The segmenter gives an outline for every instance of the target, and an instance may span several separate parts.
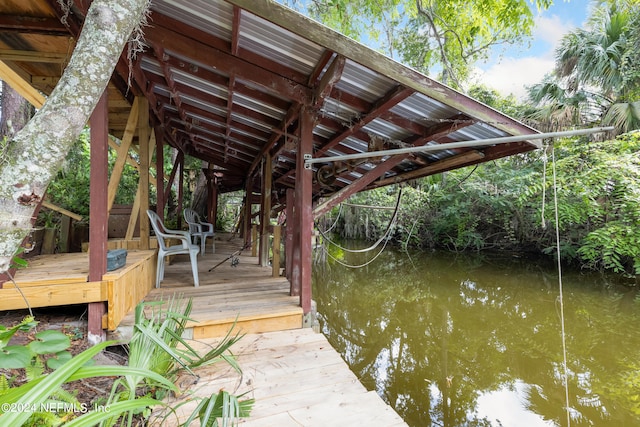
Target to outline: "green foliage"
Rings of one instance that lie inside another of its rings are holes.
[[[182,337],[191,307],[190,300],[183,306],[173,300],[166,303],[140,304],[136,309],[135,331],[131,341],[128,366],[97,366],[92,363],[92,358],[106,347],[116,343],[112,341],[99,344],[73,357],[67,350],[70,344],[68,336],[58,331],[46,330],[35,334],[35,340],[24,346],[8,346],[9,341],[18,331],[29,332],[37,323],[29,316],[12,328],[0,327],[0,369],[26,369],[27,383],[13,387],[12,380],[0,374],[0,425],[70,426],[121,425],[132,425],[135,416],[147,421],[151,415],[151,407],[164,405],[161,401],[170,392],[179,392],[174,383],[180,371],[185,370],[194,376],[192,369],[223,361],[240,370],[229,350],[241,337],[230,332],[219,344],[203,355],[198,354]],[[248,416],[253,404],[253,399],[243,399],[222,391],[205,398],[196,398],[198,405],[184,426],[198,419],[203,426],[218,426],[218,419],[222,419],[224,425],[237,425],[237,418]],[[63,384],[98,376],[118,377],[114,383],[111,394],[100,407],[91,408],[86,404],[81,404],[73,394],[61,388]],[[143,311],[145,306],[151,306],[151,318],[146,318]],[[164,419],[174,412],[170,409]],[[52,372],[46,373],[45,364]]]
[[[87,218],[89,214],[89,187],[91,166],[90,161],[90,137],[89,130],[85,129],[69,152],[62,168],[48,186],[47,194],[53,203],[70,211]],[[137,191],[138,177],[137,169],[126,163],[121,178],[115,197],[114,204],[132,204]],[[115,151],[109,148],[109,175],[116,161]],[[150,202],[155,204],[155,191],[150,193]],[[166,164],[170,166],[170,156],[168,151],[165,156]],[[131,151],[130,155],[134,160],[138,160],[136,154]]]
[[[193,369],[223,361],[229,364],[237,370],[241,370],[228,349],[242,337],[238,334],[232,335],[232,331],[213,348],[203,355],[199,354],[183,337],[192,307],[191,299],[184,302],[173,300],[139,304],[136,308],[134,333],[129,344],[129,366],[137,368],[142,374],[147,370],[157,374],[156,378],[140,374],[124,375],[115,382],[108,400],[108,405],[133,399],[141,393],[156,399],[163,399],[168,393],[177,391],[173,385],[179,373],[183,371],[195,376]],[[219,409],[214,414],[221,413],[233,419],[248,413],[253,403],[250,399],[239,402],[237,398],[228,396],[222,400],[223,407],[214,406]],[[121,422],[131,423],[135,415],[139,413],[139,408],[132,408],[128,413],[115,416],[107,420],[107,425],[116,425]],[[200,418],[202,425],[214,425],[215,419],[204,424],[200,409],[203,403],[212,400],[216,403],[219,395],[215,394],[206,399],[200,399],[198,407],[192,414],[193,419]],[[209,419],[211,411],[203,413]],[[242,407],[242,412],[235,411]],[[160,378],[169,382],[156,380]],[[163,416],[168,417],[171,413]]]
[[[573,124],[581,125],[601,121],[606,124],[613,125],[622,132],[640,128],[640,75],[639,56],[637,47],[640,40],[640,11],[635,0],[614,0],[606,2],[601,2],[593,8],[585,28],[576,29],[565,35],[556,51],[556,65],[554,73],[530,89],[529,99],[539,108],[532,113],[532,118],[568,125]]]
[[[218,203],[218,213],[215,226],[216,230],[219,230],[228,232],[232,232],[237,224],[241,214],[241,207],[243,202],[244,192],[242,191],[230,193],[219,194]]]
[[[520,117],[526,107],[518,103],[514,95],[511,95],[504,97],[495,90],[482,85],[474,85],[469,89],[467,94],[471,97],[490,106],[507,115],[513,117]]]
[[[50,369],[55,369],[71,358],[71,354],[67,350],[70,345],[70,341],[68,336],[61,332],[52,330],[41,331],[35,334],[35,339],[26,345],[8,345],[9,341],[14,334],[19,331],[30,331],[37,323],[29,316],[16,326],[8,329],[2,326],[2,331],[0,335],[0,368],[5,369],[27,369],[27,377],[36,378],[40,376],[44,373],[45,363]]]
[[[438,177],[425,178],[406,188],[393,238],[403,247],[442,248],[453,251],[484,250],[495,249],[526,252],[555,256],[556,252],[551,151],[545,152],[541,150],[447,173]],[[582,267],[631,275],[640,273],[640,233],[637,226],[640,221],[640,133],[630,133],[604,142],[589,142],[575,138],[557,141],[555,147],[561,256],[563,261],[579,263]],[[376,240],[388,222],[388,211],[345,206],[339,218],[336,211],[318,224],[325,231],[338,216],[337,231],[342,237]],[[349,202],[377,206],[391,206],[393,190],[385,188],[359,194],[351,198]]]
[[[534,20],[527,0],[490,0],[470,2],[466,0],[430,1],[390,0],[379,1],[365,0],[326,0],[320,1],[282,0],[281,2],[297,9],[352,38],[377,47],[391,57],[398,57],[403,62],[429,75],[435,69],[446,84],[459,87],[464,84],[476,61],[486,59],[491,47],[506,44],[522,43],[530,36]],[[533,3],[540,9],[548,7],[551,0],[538,0]]]

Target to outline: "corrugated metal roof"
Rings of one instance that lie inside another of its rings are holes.
[[[532,129],[494,110],[270,0],[154,0],[151,4],[150,25],[145,30],[147,49],[131,65],[123,58],[116,68],[114,80],[123,98],[131,102],[135,93],[149,98],[153,123],[165,130],[164,140],[184,152],[225,170],[218,177],[221,192],[240,189],[248,182],[256,182],[255,191],[259,191],[259,180],[251,180],[267,153],[277,160],[273,178],[274,192],[279,195],[295,184],[296,153],[303,111],[314,111],[314,156],[339,156],[344,154],[371,153],[370,158],[354,162],[336,161],[335,180],[314,184],[314,199],[334,193],[359,180],[368,188],[409,180],[530,150],[536,146],[528,141],[469,149],[446,149],[446,143],[534,133]],[[74,2],[73,26],[52,28],[51,37],[17,32],[0,34],[0,47],[12,46],[17,40],[24,46],[49,46],[55,53],[68,51],[68,31],[80,32],[85,2]],[[379,159],[374,151],[437,144],[443,150]],[[46,76],[60,72],[61,67],[35,62],[15,64],[27,75]],[[110,109],[120,115],[111,129],[117,136],[125,122],[122,110]],[[33,4],[42,0],[24,0]]]

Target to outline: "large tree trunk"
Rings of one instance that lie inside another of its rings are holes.
[[[22,130],[16,134],[0,160],[0,273],[8,270],[13,256],[31,229],[31,218],[50,181],[60,168],[69,150],[87,122],[97,102],[107,86],[118,59],[131,33],[141,21],[148,6],[148,0],[94,0],[88,11],[81,34],[69,64],[58,84],[43,106]]]
[[[11,139],[15,133],[21,130],[26,124],[32,116],[34,109],[20,94],[3,81],[2,85],[0,101],[0,139],[4,137]]]

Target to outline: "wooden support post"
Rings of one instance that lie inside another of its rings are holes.
[[[304,165],[304,156],[313,154],[313,136],[314,118],[313,111],[307,107],[303,107],[300,116],[300,141],[298,145],[296,164],[295,208],[296,226],[296,234],[294,240],[298,240],[293,251],[299,253],[295,256],[292,274],[292,280],[297,283],[291,285],[300,291],[300,304],[306,317],[311,311],[311,270],[312,262],[311,243],[313,223],[312,208],[313,173],[311,169],[306,169]]]
[[[294,209],[294,191],[291,187],[286,190],[286,208],[285,243],[285,277],[291,282],[291,276],[293,253]]]
[[[257,256],[258,242],[258,225],[254,223],[251,227],[251,239],[252,257],[256,257]]]
[[[179,162],[178,167],[179,165],[178,178],[178,203],[177,228],[179,231],[182,227],[182,215],[183,207],[184,185],[184,155],[179,156]]]
[[[178,151],[177,155],[173,164],[170,176],[167,182],[167,185],[164,191],[164,200],[167,201],[170,199],[171,193],[171,189],[175,180],[176,174],[179,168],[180,163],[183,161],[184,155],[182,151]]]
[[[58,241],[58,248],[61,253],[68,253],[69,251],[70,239],[72,219],[70,216],[62,215],[60,221],[60,233]]]
[[[212,184],[211,201],[211,206],[209,212],[209,220],[214,226],[214,230],[217,222],[218,206],[218,196],[219,194],[217,180],[215,177]]]
[[[253,243],[251,233],[251,222],[252,200],[252,192],[251,177],[249,176],[246,181],[245,186],[244,215],[243,222],[242,235],[245,240],[245,244]],[[252,256],[256,256],[255,252]]]
[[[272,263],[272,277],[280,277],[280,258],[281,236],[281,225],[273,225],[273,239],[272,252],[273,256]]]
[[[265,159],[262,170],[261,208],[260,229],[260,240],[259,263],[262,266],[268,266],[270,233],[271,199],[272,175],[272,168],[271,155],[267,153]]]
[[[136,195],[132,207],[131,214],[125,238],[125,240],[133,240],[136,224],[138,224],[141,219],[140,214],[144,210],[141,210],[141,205],[143,194],[146,194],[147,204],[148,207],[149,183],[153,181],[155,184],[155,180],[148,174],[149,168],[149,164],[146,168],[147,174],[147,183],[146,187],[144,183],[142,179],[143,175],[141,171],[143,170],[143,165],[135,163],[135,167],[137,168],[139,176],[139,180]],[[148,154],[147,160],[151,159],[151,153],[154,149],[155,145],[155,133],[151,132],[151,140],[149,141]],[[142,218],[142,224],[147,224],[148,218]],[[142,249],[142,245],[138,247]],[[146,191],[142,189],[146,188]],[[146,213],[146,208],[144,211]]]
[[[157,206],[156,211],[162,222],[164,222],[164,213],[166,202],[164,195],[164,135],[161,127],[157,126],[154,131],[156,138],[156,192]]]
[[[112,169],[111,176],[109,180],[108,191],[108,211],[110,212],[114,202],[117,190],[128,156],[128,152],[135,134],[138,121],[138,112],[139,104],[138,102],[134,102],[130,111],[128,119],[120,145],[115,149],[116,157],[115,163]]]
[[[150,145],[149,105],[148,100],[144,97],[138,97],[137,100],[140,104],[139,106],[138,121],[139,125],[138,130],[138,134],[140,153],[139,189],[140,195],[139,217],[140,237],[140,249],[144,250],[149,249],[150,225],[148,217],[146,212],[149,208],[149,167],[151,163],[151,153],[153,149]]]
[[[207,169],[204,169],[206,180],[207,178],[207,220],[214,225],[214,230],[216,225],[217,219],[218,199],[218,195],[217,178],[215,174],[214,165],[210,162]]]
[[[107,261],[107,240],[108,228],[107,221],[108,217],[107,210],[108,154],[108,103],[107,92],[105,91],[98,102],[90,118],[91,134],[90,206],[89,272],[88,282],[97,282],[102,280],[102,276],[106,273]],[[104,302],[96,302],[88,304],[88,339],[90,343],[95,344],[104,340],[104,333],[102,327],[102,318],[105,312]]]

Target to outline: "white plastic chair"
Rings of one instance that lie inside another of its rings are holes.
[[[185,220],[189,226],[189,233],[192,237],[194,245],[196,244],[198,239],[200,240],[201,249],[201,253],[205,254],[206,238],[211,237],[213,241],[214,233],[214,226],[213,224],[201,221],[199,214],[192,209],[186,208],[183,213]],[[215,253],[215,247],[213,242],[212,247],[212,253]]]
[[[197,263],[197,255],[199,251],[199,247],[191,243],[191,239],[189,233],[185,231],[166,229],[164,225],[157,214],[151,210],[147,210],[150,221],[157,238],[159,247],[158,252],[156,283],[156,288],[160,288],[160,283],[164,277],[165,257],[169,255],[182,254],[189,254],[191,263],[195,287],[199,286],[198,270]],[[165,239],[174,239],[182,241],[177,245],[167,246]]]

